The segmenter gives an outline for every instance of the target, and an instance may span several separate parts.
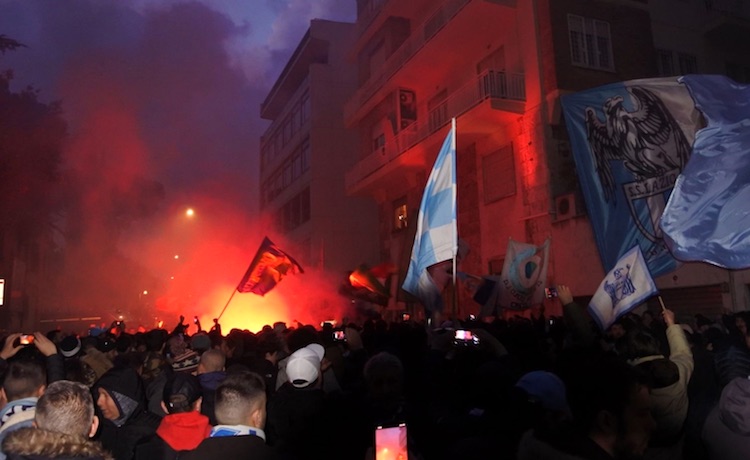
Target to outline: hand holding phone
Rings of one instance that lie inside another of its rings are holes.
[[[558,293],[556,288],[554,287],[547,287],[549,288],[545,288],[545,294],[548,299],[551,299],[555,297],[558,297]]]

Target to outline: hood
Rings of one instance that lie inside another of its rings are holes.
[[[192,410],[191,412],[173,414],[165,416],[162,420],[157,430],[157,435],[165,441],[169,446],[175,450],[193,450],[209,435],[211,428],[208,417]]]
[[[722,392],[719,404],[719,416],[724,425],[728,427],[731,431],[739,435],[746,436],[750,436],[750,379],[743,377],[738,377],[729,382]]]
[[[3,450],[7,455],[35,456],[55,458],[66,457],[82,457],[94,459],[112,460],[112,456],[102,448],[98,442],[91,441],[79,436],[72,436],[40,429],[24,428],[8,434],[3,443]]]
[[[98,395],[98,389],[102,388],[106,390],[114,400],[117,405],[121,415],[119,419],[114,421],[115,425],[121,426],[130,418],[135,414],[144,410],[145,404],[145,391],[143,383],[140,377],[134,369],[130,368],[115,368],[107,372],[97,381],[92,389],[95,402]]]
[[[211,390],[215,390],[218,386],[226,377],[226,371],[215,371],[213,372],[205,373],[198,375],[199,382],[204,389]]]

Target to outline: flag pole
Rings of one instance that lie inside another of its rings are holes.
[[[455,321],[457,318],[458,309],[457,288],[457,268],[458,246],[458,221],[457,188],[456,181],[454,181],[454,194],[453,198],[455,209],[455,219],[456,217],[455,227],[454,244],[452,274],[453,291],[452,300],[452,315]],[[457,143],[456,118],[453,116],[451,123],[451,129],[453,133],[452,138],[452,147],[454,163],[452,166],[454,175],[457,176],[457,151],[456,147]]]
[[[217,321],[220,320],[237,291],[236,287],[235,289],[233,289],[232,293],[224,306],[220,314],[219,315],[218,314]]]

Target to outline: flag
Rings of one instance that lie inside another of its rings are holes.
[[[636,245],[621,258],[603,280],[589,303],[589,311],[602,330],[606,330],[620,317],[657,292],[656,287],[644,259],[640,246]]]
[[[500,276],[484,276],[480,277],[479,284],[472,298],[476,302],[480,305],[480,317],[500,316],[501,309],[500,300],[500,296],[502,281]]]
[[[445,139],[426,184],[419,211],[415,238],[408,270],[402,288],[417,297],[429,311],[441,311],[443,306],[441,288],[436,285],[428,269],[436,264],[455,258],[458,249],[456,195],[456,137],[455,119],[453,119],[451,128]]]
[[[677,268],[678,264],[665,245],[659,222],[664,208],[678,176],[688,161],[695,133],[701,126],[700,116],[686,87],[678,82],[677,77],[626,81],[564,96],[561,101],[577,170],[603,266],[608,272],[624,254],[636,244],[642,248],[645,259],[652,273],[656,276],[667,273]]]
[[[696,136],[691,157],[679,178],[662,215],[661,226],[668,246],[676,258],[685,261],[702,261],[730,269],[750,268],[750,128],[750,85],[740,85],[723,76],[703,75],[689,75],[681,78],[708,124],[706,128],[699,130]]]
[[[510,239],[508,245],[501,275],[502,288],[500,292],[500,304],[504,307],[517,310],[524,309],[542,303],[546,284],[549,254],[550,239],[547,239],[543,245],[537,246],[530,244],[517,242]]]
[[[261,245],[246,272],[237,287],[237,291],[241,293],[251,292],[263,296],[272,289],[280,282],[282,278],[288,274],[295,274],[304,272],[301,266],[290,256],[273,243],[269,238],[265,237]]]
[[[397,271],[396,265],[388,263],[383,263],[371,268],[364,264],[362,264],[349,274],[345,282],[339,290],[341,294],[354,299],[357,299],[385,306],[391,296],[389,287],[391,275]]]

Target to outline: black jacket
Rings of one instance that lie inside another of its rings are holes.
[[[95,402],[99,396],[98,388],[103,388],[112,396],[121,412],[121,417],[114,422],[104,418],[97,407],[97,414],[101,422],[99,432],[96,439],[100,441],[106,450],[110,450],[116,460],[133,460],[136,445],[142,440],[154,434],[160,422],[160,418],[146,410],[144,386],[138,374],[132,368],[115,368],[107,372],[97,381],[92,389]]]
[[[200,445],[193,451],[180,452],[178,455],[178,460],[204,460],[208,459],[237,460],[251,459],[256,460],[272,460],[277,458],[272,448],[266,445],[263,439],[257,436],[251,435],[243,436],[221,437],[208,438],[202,441]]]

